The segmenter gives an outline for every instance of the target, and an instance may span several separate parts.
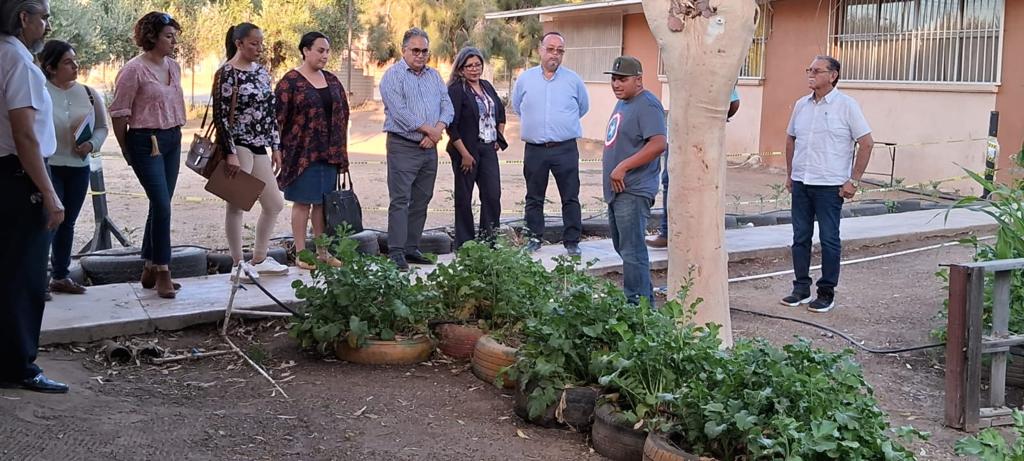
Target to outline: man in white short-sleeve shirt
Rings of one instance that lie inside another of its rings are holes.
[[[6,0],[0,4],[0,214],[5,222],[0,228],[0,387],[51,393],[67,393],[68,385],[47,378],[35,363],[44,306],[47,258],[51,231],[63,221],[64,209],[48,176],[45,161],[56,149],[51,100],[41,70],[34,64],[32,53],[41,49],[45,35],[49,32],[49,4],[47,0]]]
[[[859,182],[867,166],[873,144],[870,128],[856,101],[835,88],[839,79],[841,64],[830,56],[816,56],[806,71],[809,87],[812,93],[797,100],[787,129],[786,159],[788,175],[786,185],[792,196],[791,208],[793,232],[792,256],[795,275],[792,294],[782,299],[783,304],[794,307],[807,303],[809,311],[822,313],[830,311],[835,305],[835,293],[840,271],[841,243],[839,225],[842,206],[845,199],[852,198],[859,187]],[[809,275],[812,241],[815,219],[818,223],[822,257],[822,274],[817,283],[817,296],[812,300],[810,289],[812,280]]]

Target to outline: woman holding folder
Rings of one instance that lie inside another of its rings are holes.
[[[49,286],[50,293],[83,294],[87,290],[69,277],[75,223],[88,191],[90,175],[90,154],[99,152],[107,136],[108,130],[105,105],[102,95],[87,86],[77,83],[78,69],[75,50],[68,42],[52,40],[47,42],[38,56],[39,65],[47,79],[46,87],[53,102],[53,119],[58,147],[48,162],[51,180],[55,190],[65,207],[65,219],[52,235],[51,251],[52,279]]]
[[[232,177],[240,171],[251,175],[265,183],[259,198],[261,211],[257,222],[252,261],[243,261],[242,240],[243,210],[230,202],[226,204],[225,226],[229,249],[235,265],[231,273],[235,274],[240,264],[244,272],[243,283],[267,275],[286,275],[289,268],[266,256],[270,238],[279,213],[284,209],[284,199],[276,181],[276,174],[281,166],[280,139],[276,117],[275,98],[270,73],[258,62],[263,50],[263,34],[256,25],[244,22],[229,28],[226,39],[226,53],[228,61],[217,71],[213,93],[213,121],[217,134],[217,141],[225,154],[224,173]]]

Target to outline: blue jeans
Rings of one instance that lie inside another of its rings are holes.
[[[659,235],[664,236],[668,236],[668,188],[669,184],[668,163],[668,149],[666,145],[666,150],[662,157],[663,159],[663,166],[661,176],[662,193],[663,203],[663,213],[659,230]]]
[[[610,229],[613,247],[623,260],[623,286],[626,297],[632,303],[638,303],[640,298],[647,298],[653,307],[653,289],[650,274],[650,265],[645,240],[645,232],[653,200],[645,197],[628,193],[618,193],[608,205]]]
[[[795,279],[793,283],[794,291],[803,294],[809,294],[812,280],[809,274],[814,226],[814,220],[818,221],[822,260],[822,274],[817,283],[818,289],[831,291],[837,286],[840,272],[841,243],[840,234],[840,221],[841,211],[844,200],[839,194],[841,186],[823,186],[805,185],[801,182],[793,181],[791,214],[792,218],[793,236],[792,254]]]
[[[167,130],[133,129],[128,131],[126,142],[133,169],[149,200],[149,207],[142,245],[142,258],[156,265],[166,265],[170,263],[171,255],[170,230],[171,220],[171,200],[176,184],[180,164],[181,136],[180,128],[176,127]],[[150,136],[155,136],[160,155],[152,156],[153,144]]]
[[[65,219],[52,234],[51,253],[52,277],[56,280],[68,278],[74,235],[74,226],[83,204],[89,187],[90,167],[49,166],[50,175],[53,186],[65,209]]]

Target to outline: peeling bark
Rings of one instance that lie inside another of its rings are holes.
[[[690,299],[703,298],[694,321],[698,324],[714,323],[722,326],[721,337],[726,346],[732,346],[731,318],[729,312],[727,258],[724,242],[724,187],[725,179],[724,134],[729,98],[753,37],[757,8],[755,0],[643,0],[643,8],[650,28],[661,48],[669,85],[670,111],[669,197],[673,205],[669,213],[669,261],[668,280],[670,297],[675,298],[691,266],[695,267]]]

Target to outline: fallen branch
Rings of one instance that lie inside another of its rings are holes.
[[[219,351],[202,352],[192,353],[169,357],[163,358],[156,358],[150,359],[150,362],[157,365],[162,364],[180,361],[197,359],[225,355],[234,353],[234,350],[217,350]]]

